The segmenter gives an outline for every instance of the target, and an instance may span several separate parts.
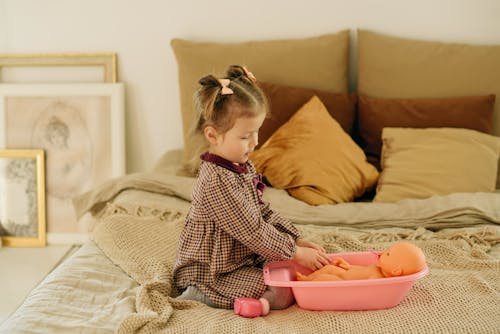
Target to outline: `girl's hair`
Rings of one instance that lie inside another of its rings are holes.
[[[197,118],[194,129],[196,133],[201,134],[206,126],[212,126],[220,133],[224,133],[232,128],[237,118],[242,117],[252,117],[264,113],[268,114],[268,103],[264,93],[255,82],[255,77],[242,66],[236,65],[231,65],[228,69],[225,78],[217,78],[212,75],[207,75],[199,80],[200,87],[195,95],[195,102]]]

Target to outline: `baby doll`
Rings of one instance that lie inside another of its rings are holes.
[[[333,258],[331,263],[308,275],[304,275],[297,272],[297,281],[318,281],[341,280],[351,280],[368,279],[408,275],[421,271],[425,266],[425,257],[421,249],[411,243],[405,242],[397,242],[391,247],[380,254],[377,264],[368,266],[355,265],[351,265],[341,258]]]

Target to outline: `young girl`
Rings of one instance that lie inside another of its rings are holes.
[[[323,248],[313,243],[301,239],[297,230],[290,222],[271,209],[268,203],[262,201],[262,196],[265,186],[248,157],[258,143],[258,132],[268,112],[266,97],[255,83],[255,77],[242,66],[229,66],[226,78],[219,79],[209,74],[198,81],[202,85],[197,94],[198,118],[196,129],[207,139],[209,150],[200,156],[202,160],[192,194],[192,204],[179,240],[174,271],[174,284],[183,293],[177,298],[201,301],[212,307],[229,308],[235,307],[235,313],[249,317],[268,314],[269,309],[284,309],[295,303],[290,288],[269,287],[264,284],[262,266],[265,261],[294,260],[314,271],[328,264],[329,260]],[[256,315],[244,303],[258,307]]]

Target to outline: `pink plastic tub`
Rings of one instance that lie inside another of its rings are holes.
[[[292,260],[266,263],[263,270],[265,284],[270,286],[291,287],[299,307],[309,310],[363,310],[386,309],[398,305],[408,293],[416,280],[428,274],[428,267],[414,274],[397,277],[357,280],[333,281],[296,281],[296,271],[305,274],[311,274],[311,270],[299,265]],[[343,257],[349,264],[364,265],[373,265],[377,263],[379,253],[375,252],[330,253],[330,257]]]

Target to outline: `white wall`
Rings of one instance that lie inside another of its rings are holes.
[[[7,46],[7,28],[6,9],[6,5],[5,1],[1,0],[0,1],[0,52],[6,50]]]
[[[500,0],[425,0],[415,1],[393,0],[255,0],[251,1],[223,0],[45,0],[0,0],[0,53],[117,52],[119,80],[126,83],[126,118],[127,172],[147,170],[165,150],[182,147],[182,139],[177,80],[177,66],[168,42],[175,37],[202,40],[236,41],[314,36],[346,29],[364,28],[401,36],[443,41],[500,44]]]

